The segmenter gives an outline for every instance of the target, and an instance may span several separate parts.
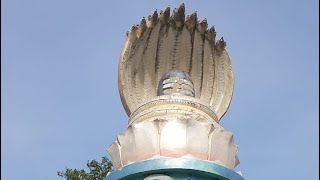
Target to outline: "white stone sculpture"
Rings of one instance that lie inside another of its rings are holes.
[[[160,12],[160,16],[155,12],[149,16],[148,21],[142,19],[141,23],[132,27],[128,32],[126,42],[120,57],[119,66],[119,90],[122,102],[129,117],[128,128],[123,134],[119,134],[116,141],[107,149],[117,170],[131,163],[162,157],[185,158],[199,159],[213,162],[232,169],[239,163],[237,156],[238,148],[233,141],[233,134],[224,130],[224,128],[218,123],[229,107],[233,91],[234,79],[230,57],[227,52],[223,38],[217,41],[214,27],[207,29],[207,19],[198,22],[196,12],[185,18],[185,8],[183,3],[179,8],[175,9],[171,17],[169,7]]]

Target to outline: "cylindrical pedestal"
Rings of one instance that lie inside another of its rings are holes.
[[[234,171],[220,165],[207,161],[191,159],[181,158],[160,158],[158,159],[148,160],[131,164],[125,166],[120,170],[114,171],[107,176],[104,180],[133,180],[131,179],[138,180],[245,180],[243,177]]]

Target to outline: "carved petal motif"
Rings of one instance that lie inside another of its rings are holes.
[[[232,133],[226,131],[217,123],[201,122],[197,120],[189,119],[176,119],[174,120],[166,120],[144,121],[130,125],[125,133],[118,136],[118,140],[113,143],[108,149],[108,151],[115,165],[115,168],[118,169],[124,166],[135,162],[139,162],[144,160],[162,157],[185,158],[189,158],[206,160],[214,162],[232,169],[238,164],[238,159],[236,155],[238,151],[238,147],[234,143]]]

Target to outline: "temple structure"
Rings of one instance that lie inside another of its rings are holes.
[[[156,10],[147,19],[143,18],[139,25],[134,25],[127,33],[127,39],[119,60],[119,91],[123,105],[129,117],[127,130],[123,133],[118,135],[116,141],[111,144],[108,151],[112,159],[115,170],[107,176],[105,180],[127,179],[156,180],[183,179],[245,180],[244,178],[233,170],[239,163],[237,155],[238,149],[233,140],[233,134],[225,130],[219,123],[229,106],[232,98],[234,82],[234,76],[230,58],[226,49],[226,43],[222,38],[216,42],[216,32],[214,27],[208,28],[207,20],[198,21],[196,12],[185,17],[185,7],[182,3],[170,16],[170,7],[165,8],[159,15]]]

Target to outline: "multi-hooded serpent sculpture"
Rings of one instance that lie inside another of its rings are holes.
[[[233,92],[234,78],[231,61],[226,49],[226,43],[222,38],[216,42],[216,32],[214,27],[208,28],[207,20],[198,21],[197,14],[193,13],[185,18],[185,7],[183,3],[179,8],[175,9],[170,17],[170,7],[166,8],[158,14],[156,10],[146,19],[142,19],[139,25],[134,25],[127,33],[127,38],[119,60],[119,90],[122,102],[129,117],[128,127],[125,133],[119,134],[117,139],[108,149],[116,168],[120,168],[128,164],[154,158],[165,157],[193,158],[211,161],[233,169],[239,162],[237,156],[238,148],[233,142],[233,136],[231,132],[227,132],[218,123],[229,107]]]

